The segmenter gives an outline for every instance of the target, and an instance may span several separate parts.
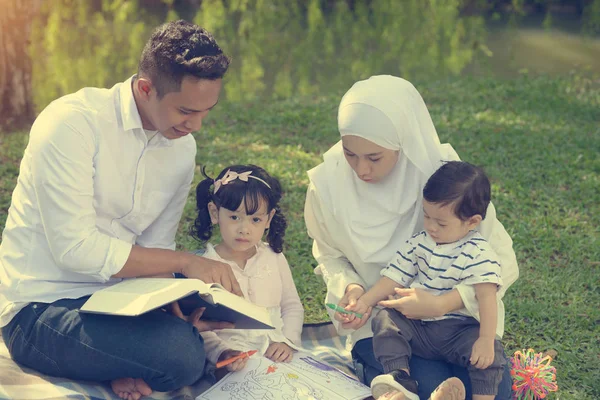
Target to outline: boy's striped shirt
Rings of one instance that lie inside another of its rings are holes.
[[[459,241],[447,244],[439,245],[424,231],[414,235],[397,252],[386,268],[381,271],[381,275],[389,278],[397,282],[404,287],[419,288],[437,295],[450,291],[459,284],[473,285],[480,283],[496,283],[498,287],[502,285],[500,264],[497,256],[487,241],[476,231],[472,231]],[[435,319],[442,319],[455,317],[470,316],[466,309],[462,309]]]

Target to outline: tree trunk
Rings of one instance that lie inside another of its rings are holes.
[[[0,16],[0,132],[28,128],[35,116],[31,88],[31,61],[28,51],[29,41],[33,19],[37,12],[40,4],[39,0],[0,0],[1,9]]]

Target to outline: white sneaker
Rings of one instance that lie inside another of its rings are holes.
[[[417,393],[418,389],[418,385],[416,381],[411,378],[409,374],[402,370],[396,370],[387,374],[378,376],[373,379],[371,383],[371,389],[373,397],[377,399],[387,393],[397,391],[403,393],[407,400],[419,400],[419,397]]]

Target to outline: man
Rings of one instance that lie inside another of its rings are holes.
[[[135,318],[80,314],[78,310],[92,293],[126,278],[178,273],[209,282],[219,282],[234,293],[242,294],[229,265],[175,250],[175,235],[194,174],[196,145],[191,132],[199,130],[203,119],[218,102],[223,77],[230,63],[210,33],[188,22],[176,21],[157,28],[143,50],[137,75],[109,89],[87,88],[54,101],[40,114],[32,127],[0,247],[0,326],[13,360],[46,374],[69,378],[111,382],[113,390],[121,397],[137,399],[153,390],[168,391],[193,383],[202,376],[205,358],[203,344],[198,332],[225,326],[199,320],[197,312],[189,323],[177,309],[174,315],[157,310]]]

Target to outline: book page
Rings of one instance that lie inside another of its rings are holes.
[[[196,398],[196,400],[236,400],[240,399],[251,400],[279,399],[296,400],[361,400],[371,396],[371,389],[354,378],[331,366],[318,360],[307,353],[295,353],[293,360],[289,363],[275,363],[264,357],[251,357],[243,370],[230,373],[208,390]]]
[[[187,280],[164,278],[135,278],[131,279],[126,279],[119,283],[101,290],[107,293],[127,293],[140,295],[157,294],[170,291],[175,287],[178,287],[183,285],[201,292],[205,292],[208,291],[208,286],[200,280],[194,279],[185,279]]]
[[[164,305],[199,291],[203,292],[209,288],[203,281],[193,279],[141,278],[137,279],[128,279],[94,293],[81,309],[81,311],[122,315],[135,316]]]

